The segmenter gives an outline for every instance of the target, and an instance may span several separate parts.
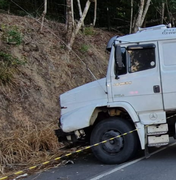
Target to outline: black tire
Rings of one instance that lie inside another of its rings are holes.
[[[138,133],[134,132],[133,133],[129,133],[126,135],[107,142],[94,147],[92,147],[92,151],[96,158],[102,162],[108,164],[116,164],[121,163],[126,161],[134,155],[138,149],[138,139],[137,134]],[[95,126],[91,134],[90,141],[91,145],[121,134],[128,132],[134,129],[134,128],[129,122],[119,118],[109,118],[107,119],[102,121]]]

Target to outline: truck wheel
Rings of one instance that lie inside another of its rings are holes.
[[[104,163],[108,164],[112,164],[121,163],[127,160],[133,156],[137,150],[138,148],[138,139],[137,134],[138,133],[134,132],[118,138],[116,138],[107,142],[94,147],[92,147],[92,151],[96,158]],[[107,119],[102,121],[95,126],[92,132],[90,140],[91,145],[111,138],[130,131],[134,129],[134,127],[128,122],[122,119],[118,118],[109,118]]]

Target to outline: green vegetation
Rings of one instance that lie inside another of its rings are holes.
[[[95,33],[94,28],[92,27],[86,27],[84,30],[84,34],[87,35],[94,35]]]
[[[18,66],[24,64],[24,62],[19,60],[20,59],[16,58],[9,54],[2,51],[0,51],[0,81],[2,84],[6,84],[10,82],[11,81],[12,81],[14,74],[16,71]]]
[[[22,43],[22,36],[20,32],[16,26],[12,26],[10,27],[2,25],[1,28],[4,32],[3,39],[5,41],[10,44],[19,45]]]
[[[8,8],[9,2],[8,0],[0,0],[0,9],[7,9]]]
[[[80,50],[82,53],[86,53],[89,49],[89,45],[83,44],[80,49]]]

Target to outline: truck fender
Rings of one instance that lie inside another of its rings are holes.
[[[82,107],[74,110],[68,113],[62,115],[60,120],[61,124],[61,127],[64,132],[71,132],[76,130],[85,128],[90,126],[90,120],[96,118],[95,114],[94,113],[94,117],[92,117],[93,113],[96,108],[96,105],[94,104],[90,104],[92,105]],[[96,114],[98,115],[98,113],[96,110]]]
[[[74,131],[88,127],[93,124],[99,112],[101,111],[100,108],[103,107],[107,106],[107,105],[104,104],[103,103],[101,107],[99,103],[98,107],[94,104],[90,104],[92,105],[82,107],[65,114],[62,115],[60,120],[61,122],[61,127],[64,132],[70,132]],[[129,104],[125,102],[121,102],[117,104],[111,103],[113,104],[108,104],[108,105],[108,107],[115,107],[115,108],[119,107],[123,108],[127,111],[135,125],[137,131],[141,146],[142,149],[145,149],[145,138],[144,125],[140,123],[139,119],[136,113],[130,104]]]
[[[131,118],[131,119],[133,122],[137,131],[141,146],[141,149],[145,149],[145,129],[143,124],[141,123],[139,118],[135,110],[134,109],[129,103],[125,102],[115,102],[111,103],[108,103],[108,107],[113,108],[111,107],[118,108],[118,107],[121,108],[125,109]]]

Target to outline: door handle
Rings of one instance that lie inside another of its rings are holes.
[[[154,87],[153,85],[153,89],[154,93],[160,93],[160,86],[159,85],[155,85]]]

